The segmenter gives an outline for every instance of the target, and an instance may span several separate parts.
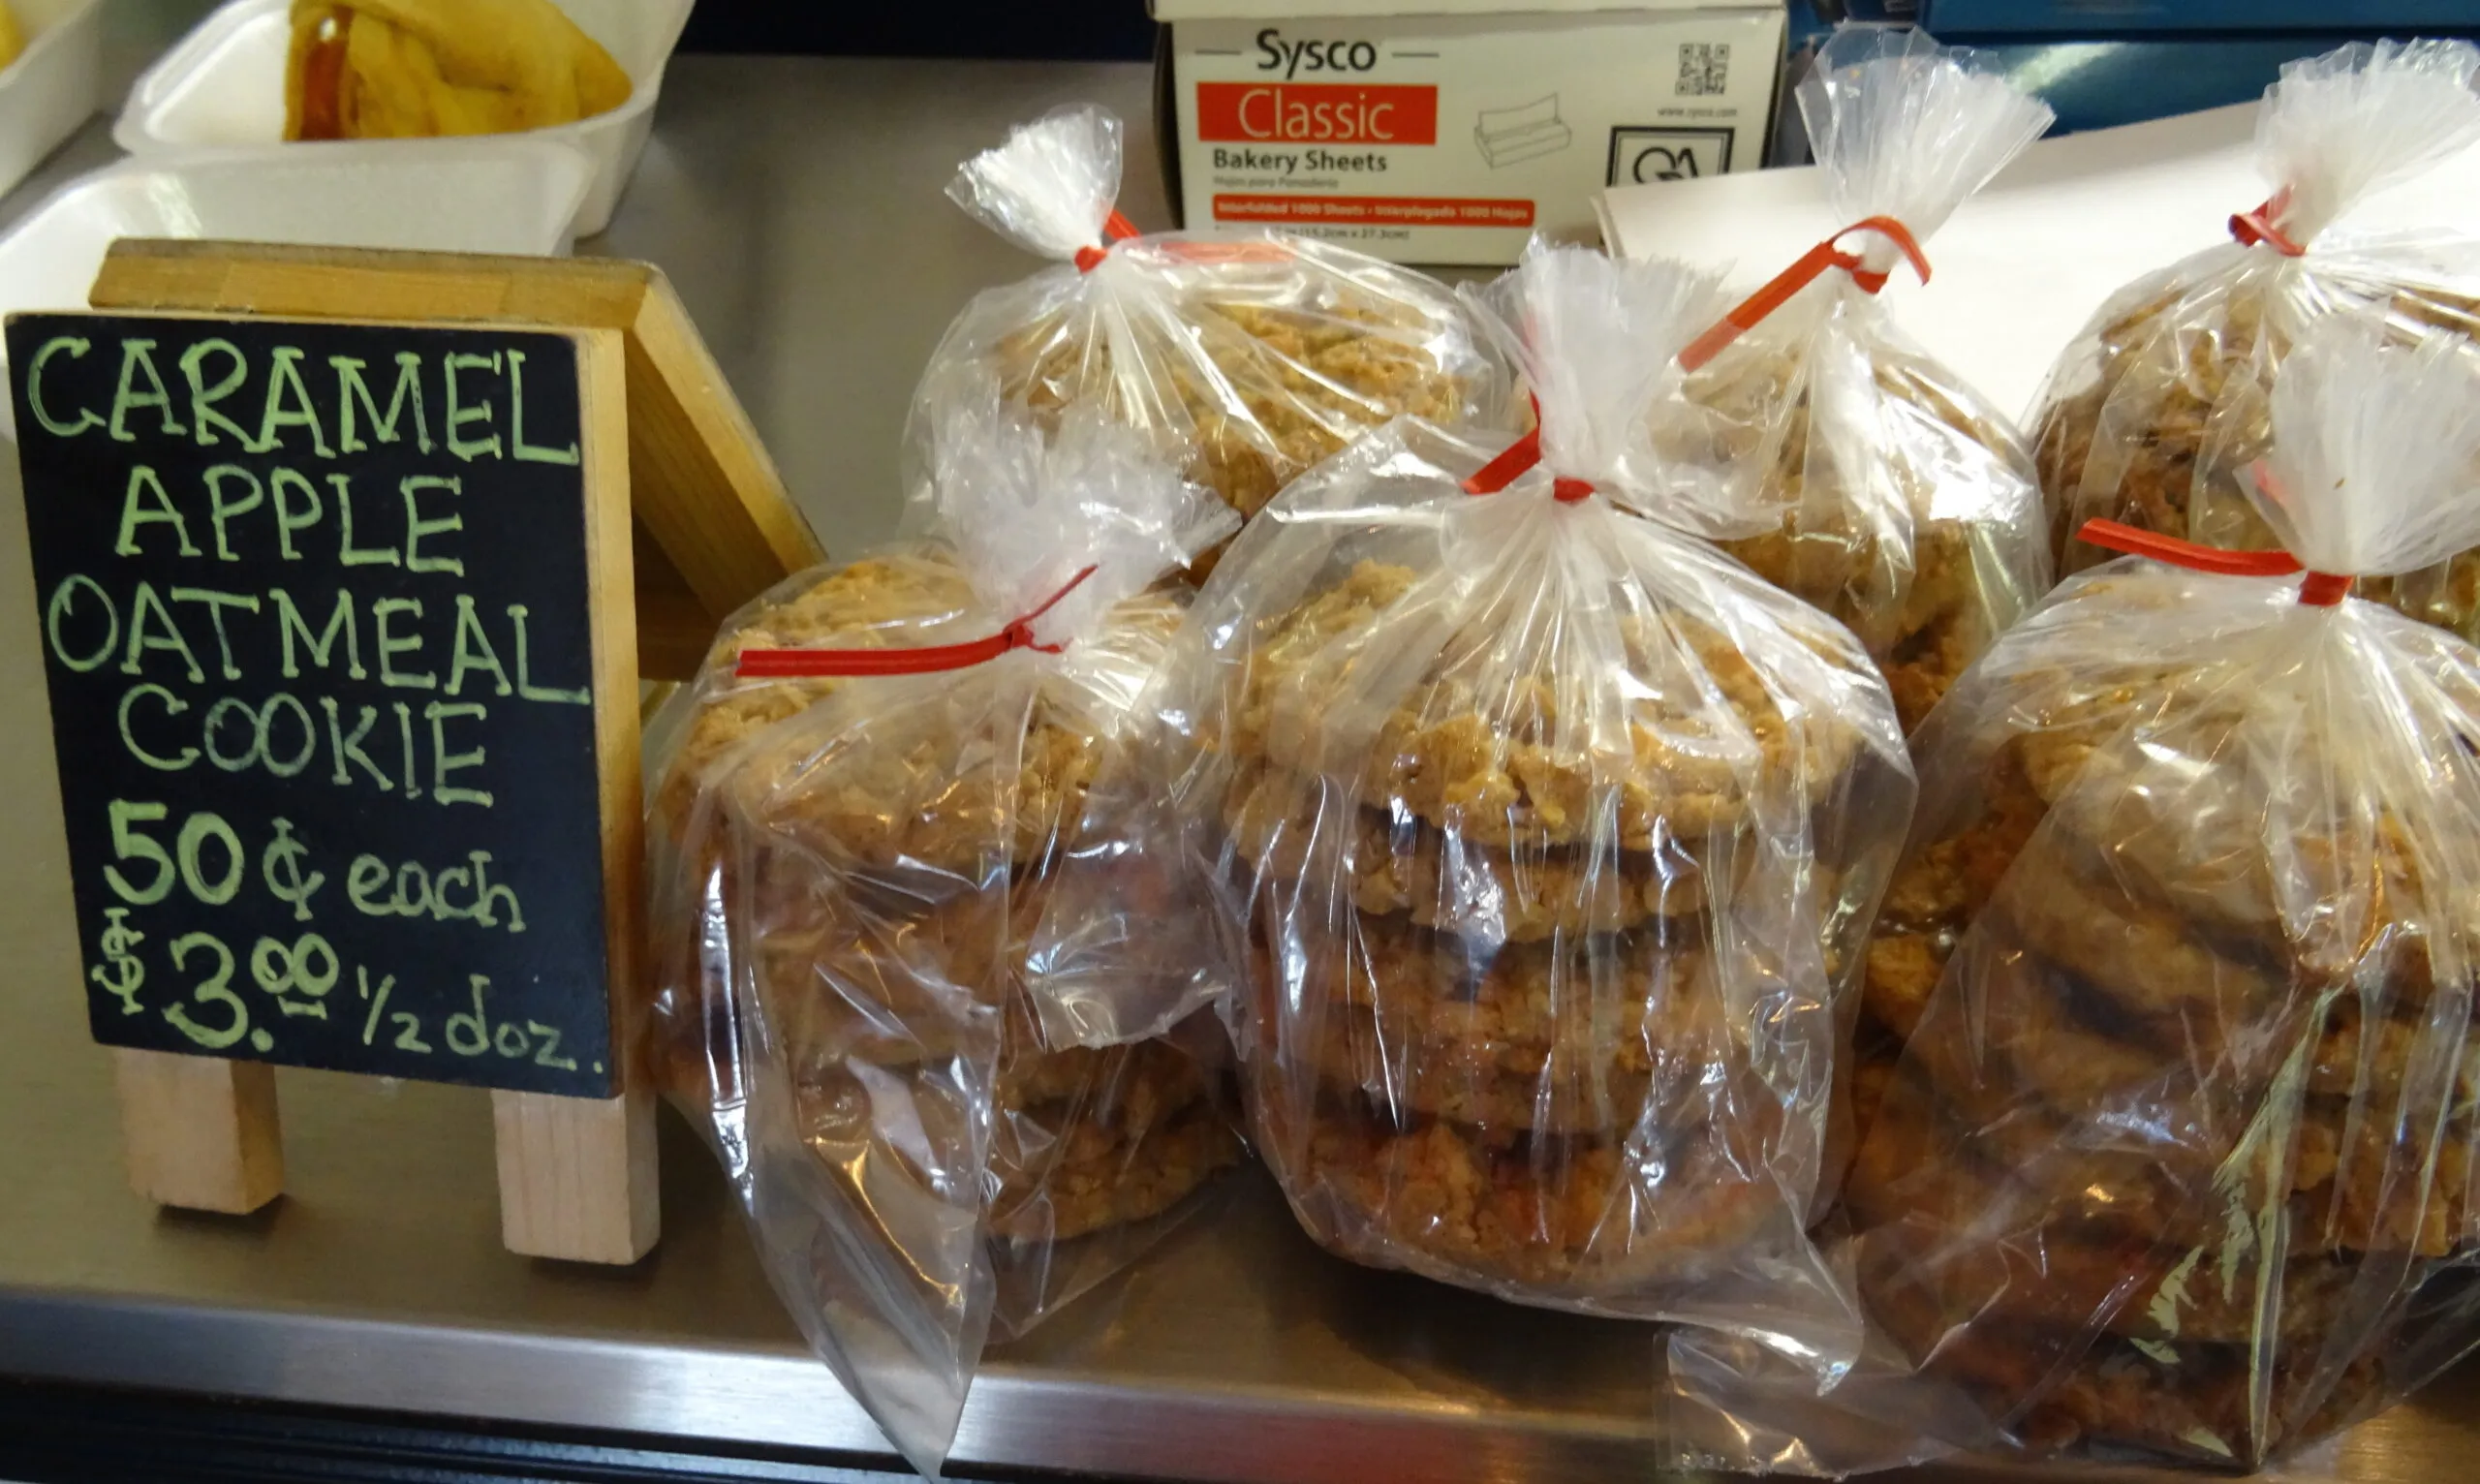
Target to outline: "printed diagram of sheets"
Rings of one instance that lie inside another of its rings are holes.
[[[1559,115],[1559,96],[1555,93],[1519,107],[1481,110],[1476,118],[1475,139],[1480,154],[1494,170],[1566,149],[1572,141],[1573,133]]]

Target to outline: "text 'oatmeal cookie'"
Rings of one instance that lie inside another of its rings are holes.
[[[2308,575],[2228,575],[2226,557],[2122,530],[2092,532],[2206,571],[2134,557],[2072,579],[1982,659],[1918,737],[1923,808],[1867,955],[1863,1035],[1864,1135],[1846,1193],[1868,1313],[1934,1383],[1971,1400],[1986,1430],[1954,1445],[2253,1468],[2298,1449],[2419,1386],[2480,1339],[2469,1302],[2480,1262],[2480,1048],[2470,1021],[2480,963],[2480,649],[2345,591],[2480,541],[2480,380],[2452,344],[2402,345],[2379,325],[2337,316],[2310,331],[2273,393],[2271,464],[2254,483],[2257,515]]]
[[[1738,485],[1671,462],[1654,441],[1645,408],[1680,391],[1675,351],[1722,305],[1712,281],[1672,263],[1618,263],[1576,249],[1535,248],[1519,269],[1472,300],[1475,317],[1522,367],[1540,407],[1538,430],[1506,452],[1404,418],[1305,476],[1244,531],[1198,598],[1163,673],[1184,754],[1163,786],[1246,975],[1229,1007],[1258,1144],[1308,1232],[1340,1254],[1534,1305],[1612,1315],[1736,1325],[1808,1363],[1834,1365],[1857,1344],[1852,1294],[1811,1241],[1847,1140],[1836,1086],[1864,930],[1909,813],[1910,773],[1886,684],[1843,625],[1754,576],[1702,538],[1756,528]]]
[[[1504,416],[1508,378],[1503,361],[1479,344],[1457,299],[1436,281],[1335,245],[1270,231],[1139,234],[1113,207],[1122,177],[1120,122],[1099,108],[1078,105],[1014,129],[1005,143],[964,164],[947,193],[977,221],[1058,266],[978,295],[949,326],[916,390],[909,438],[917,464],[955,377],[997,376],[1006,395],[1047,422],[1083,406],[1156,438],[1162,453],[1244,517],[1253,516],[1295,476],[1397,415],[1446,424]]]
[[[2030,421],[2060,572],[2072,574],[2111,555],[2075,536],[2085,521],[2100,517],[2229,549],[2265,549],[2278,544],[2250,501],[2248,477],[2272,441],[2271,398],[2292,350],[2327,317],[2366,316],[2406,346],[2480,333],[2480,241],[2414,220],[2419,189],[2438,190],[2439,169],[2480,140],[2480,50],[2466,41],[2357,44],[2286,66],[2259,108],[2255,152],[2271,195],[2231,220],[2234,238],[2133,282],[2107,300],[2053,368]],[[2480,552],[2459,549],[2417,571],[2363,576],[2359,592],[2415,618],[2480,640]]]
[[[1929,271],[1921,247],[1961,204],[2049,127],[2051,110],[1986,68],[1972,51],[1939,46],[1920,32],[1856,29],[1836,35],[1797,92],[1835,219],[1848,224],[1831,260],[1811,256],[1688,350],[1689,396],[1698,415],[1668,434],[1683,457],[1714,462],[1724,474],[1759,479],[1782,515],[1774,529],[1725,544],[1756,572],[1848,624],[1885,672],[1906,731],[1915,727],[1969,663],[2050,587],[2045,523],[2030,453],[2006,416],[1902,334],[1877,295],[1895,274]]]
[[[787,581],[738,614],[653,732],[651,1040],[666,1087],[707,1127],[745,1203],[776,1287],[837,1374],[915,1465],[932,1469],[948,1445],[986,1334],[1017,1335],[1135,1258],[1195,1204],[1190,1198],[1239,1156],[1226,1047],[1210,1023],[1106,1048],[1051,1045],[1042,1037],[1028,955],[1062,860],[1107,840],[1111,824],[1088,807],[1091,783],[1142,735],[1136,708],[1180,622],[1184,601],[1158,584],[1236,524],[1223,505],[1156,457],[1147,440],[1086,410],[1045,431],[984,384],[979,397],[948,404],[935,448],[939,534]],[[1152,920],[1197,914],[1203,906],[1168,872],[1114,874],[1109,910]]]

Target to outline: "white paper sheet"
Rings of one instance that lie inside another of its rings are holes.
[[[2025,412],[2057,355],[2109,294],[2128,281],[2227,238],[2227,218],[2261,202],[2270,188],[2254,170],[2251,143],[2256,106],[2249,104],[2040,141],[1964,205],[1925,246],[1935,280],[1923,289],[1902,267],[1886,293],[1900,325],[2002,408]],[[1753,289],[1836,228],[1817,170],[1809,167],[1610,189],[1597,203],[1606,242],[1615,254],[1733,264],[1732,284]],[[2425,221],[2480,232],[2480,151],[2353,216],[2354,227]]]

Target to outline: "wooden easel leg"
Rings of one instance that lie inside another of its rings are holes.
[[[629,1265],[646,1254],[659,1239],[660,1220],[654,1098],[640,1088],[606,1101],[501,1091],[493,1093],[504,1246],[519,1254],[586,1262]]]
[[[117,1048],[112,1052],[126,1160],[133,1189],[148,1200],[170,1207],[236,1214],[252,1213],[282,1192],[284,1169],[273,1068],[267,1065]]]

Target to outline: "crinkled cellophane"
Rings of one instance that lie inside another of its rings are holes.
[[[2085,577],[1992,656],[1919,738],[1924,807],[1870,944],[1863,999],[1861,1148],[1846,1190],[1869,1310],[1930,1376],[1957,1387],[2025,1450],[2254,1467],[2314,1441],[2420,1384],[2480,1335],[2480,1208],[2472,1157],[2480,1132],[2480,1051],[2469,1036],[2472,948],[2480,943],[2480,886],[2471,839],[2469,759],[2480,675],[2467,651],[2385,614],[2302,613],[2293,584],[2130,566]],[[2328,635],[2332,650],[2265,663],[2278,624],[2357,622],[2379,642]]]
[[[1753,473],[1783,515],[1780,529],[1723,545],[1759,574],[1850,626],[1883,671],[1906,732],[1917,725],[1975,657],[2048,586],[2039,492],[2030,455],[2002,416],[1886,325],[1880,306],[1830,278],[1722,353],[1689,382],[1689,396],[1706,416],[1697,432],[1700,454]]]
[[[1829,1197],[1837,1163],[1834,1073],[1864,916],[1889,863],[1909,775],[1883,689],[1844,631],[1702,544],[1603,504],[1554,505],[1546,487],[1421,505],[1396,522],[1380,518],[1401,479],[1452,492],[1469,466],[1401,424],[1264,518],[1206,593],[1198,682],[1220,694],[1205,728],[1214,811],[1194,834],[1224,889],[1249,974],[1232,1009],[1259,1146],[1310,1234],[1339,1253],[1525,1302],[1592,1313],[1748,1324],[1823,1349],[1852,1343],[1832,1277],[1815,1268],[1805,1227]],[[1367,525],[1317,511],[1369,491]]]
[[[2278,543],[2248,499],[2246,479],[2272,443],[2267,398],[2284,357],[2316,320],[2335,313],[2376,314],[2402,341],[2480,333],[2480,296],[2405,271],[2389,278],[2276,255],[2270,247],[2218,247],[2129,286],[2106,303],[2056,368],[2030,429],[2049,516],[2051,544],[2062,577],[2107,560],[2111,553],[2076,539],[2084,522],[2100,517],[2229,549],[2269,549]],[[2354,591],[2424,622],[2480,640],[2480,552],[2465,551],[2439,565],[2401,575],[2363,578]]]
[[[923,379],[924,391],[976,366],[996,374],[1005,395],[1044,415],[1098,402],[1118,420],[1156,432],[1191,475],[1244,516],[1255,515],[1291,479],[1368,429],[1404,414],[1450,426],[1472,415],[1493,415],[1505,395],[1507,372],[1477,345],[1462,307],[1444,288],[1416,274],[1315,242],[1265,235],[1220,243],[1166,233],[1121,242],[1089,273],[1066,265],[978,297],[951,327]],[[1211,553],[1192,570],[1200,578],[1213,566]]]
[[[999,1283],[992,1322],[1003,1335],[1026,1327],[1139,1251],[1163,1217],[1239,1155],[1217,1036],[1191,1035],[1100,1050],[1043,1046],[1022,978],[1024,943],[1044,910],[1049,871],[1082,818],[1084,790],[1117,740],[1122,716],[1177,623],[1179,606],[1159,595],[1128,601],[1062,657],[1015,654],[954,673],[867,679],[733,680],[731,668],[744,648],[910,648],[969,638],[996,629],[943,546],[926,541],[785,585],[751,606],[720,640],[698,688],[672,722],[652,788],[658,872],[685,888],[657,909],[652,1046],[666,1089],[714,1122],[728,1163],[749,1159],[751,1078],[770,1077],[789,1092],[792,1133],[897,1249],[924,1239],[890,1190],[978,1217]],[[1177,911],[1167,882],[1129,879],[1118,900],[1131,912]],[[924,1283],[956,1282],[931,1252],[919,1253]]]

